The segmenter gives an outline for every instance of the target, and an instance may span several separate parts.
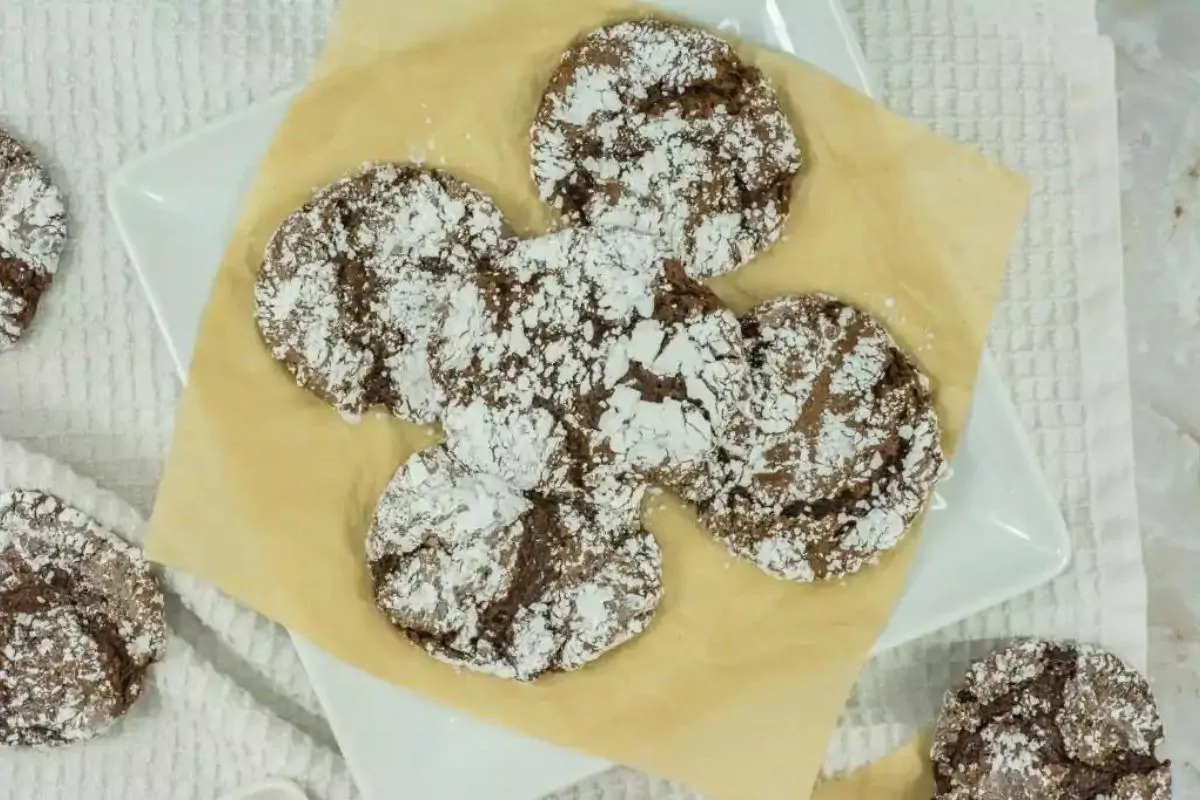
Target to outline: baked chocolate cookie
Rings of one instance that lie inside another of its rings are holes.
[[[441,446],[416,456],[401,467],[381,498],[367,539],[367,552],[377,605],[398,628],[430,654],[449,663],[506,678],[529,681],[546,672],[574,670],[644,631],[661,599],[661,558],[653,538],[634,526],[616,528],[600,523],[593,507],[578,499],[554,499],[535,493],[517,491],[502,478],[467,468]]]
[[[693,278],[701,279],[729,272],[777,240],[788,212],[793,180],[802,163],[796,137],[772,87],[760,71],[742,63],[727,42],[695,28],[659,20],[636,20],[609,25],[588,33],[565,53],[544,94],[531,129],[532,174],[542,197],[561,213],[565,224],[627,227],[663,237]]]
[[[10,746],[53,746],[92,738],[129,709],[141,693],[147,668],[163,656],[167,640],[162,594],[142,554],[80,512],[43,492],[23,490],[0,495],[0,743]]]
[[[1109,652],[1088,646],[1032,640],[1019,642],[972,665],[962,686],[947,693],[935,731],[932,758],[938,800],[1171,800],[1171,765],[1156,755],[1164,730],[1149,686],[1144,678]]]
[[[445,172],[406,165],[374,164],[317,192],[312,200],[285,219],[269,242],[256,286],[256,320],[273,356],[287,367],[300,385],[316,393],[348,417],[355,417],[379,405],[408,420],[430,423],[441,412],[442,396],[429,377],[427,339],[444,292],[506,251],[515,241],[500,213],[488,197]]]
[[[711,458],[715,450],[714,429],[737,410],[747,382],[738,321],[710,291],[686,277],[678,261],[667,256],[656,239],[627,229],[570,229],[524,242],[462,284],[448,297],[440,333],[431,340],[432,375],[447,397],[444,425],[455,449],[505,439],[483,428],[487,415],[479,410],[480,403],[526,416],[533,411],[558,420],[565,439],[548,471],[557,483],[520,486],[545,492],[560,492],[564,476],[573,485],[594,491],[599,483],[621,486],[619,473],[628,471],[650,480],[669,479]],[[512,463],[514,457],[488,446],[488,454]],[[476,467],[489,468],[494,462],[462,457]]]
[[[60,193],[32,152],[0,129],[0,351],[8,349],[18,341],[31,324],[41,298],[52,282],[65,241],[66,234],[65,211]]]
[[[838,578],[861,569],[896,544],[925,503],[943,466],[939,426],[927,379],[877,322],[865,313],[834,298],[815,294],[779,298],[759,305],[741,320],[751,378],[750,396],[741,416],[725,429],[722,448],[707,480],[675,488],[700,505],[705,526],[737,555],[749,559],[766,572],[789,580],[808,581]]]

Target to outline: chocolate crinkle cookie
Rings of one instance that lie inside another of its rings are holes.
[[[693,278],[701,279],[729,272],[765,249],[778,238],[789,209],[793,180],[802,163],[796,137],[772,87],[760,71],[742,63],[727,42],[695,28],[659,20],[636,20],[601,27],[580,39],[565,53],[546,90],[531,129],[532,174],[542,197],[561,213],[565,224],[626,227],[664,237]]]
[[[448,663],[506,678],[529,681],[548,671],[573,671],[646,629],[662,595],[660,554],[654,539],[634,524],[614,525],[599,518],[592,504],[518,491],[502,478],[464,466],[442,446],[412,458],[400,468],[378,505],[368,537],[367,550],[377,605],[396,626],[433,656]]]
[[[311,200],[284,220],[268,244],[256,287],[257,323],[275,358],[283,363],[301,386],[316,393],[348,417],[354,418],[373,407],[381,407],[414,422],[431,422],[440,414],[443,397],[430,378],[426,343],[441,297],[455,284],[509,249],[515,241],[500,213],[487,196],[445,172],[403,165],[375,164],[318,191]]]
[[[10,746],[57,746],[94,737],[127,712],[142,692],[147,668],[164,655],[167,635],[162,595],[143,554],[77,510],[40,491],[19,491],[0,495],[0,743]]]
[[[66,238],[65,210],[60,193],[31,151],[0,129],[0,351],[8,349],[19,340],[31,324],[41,299],[52,282]]]
[[[1171,764],[1155,755],[1163,739],[1163,727],[1147,680],[1111,653],[1089,646],[1032,640],[1019,642],[972,665],[962,686],[947,693],[935,731],[932,754],[938,800],[1171,800]]]
[[[859,570],[896,544],[922,508],[943,468],[939,426],[927,379],[880,325],[867,314],[830,296],[815,294],[779,298],[757,306],[741,319],[751,385],[743,411],[722,429],[722,448],[709,473],[689,476],[689,483],[674,488],[700,506],[705,526],[734,553],[776,577],[800,581],[835,579]]]

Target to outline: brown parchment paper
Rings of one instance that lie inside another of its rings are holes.
[[[837,780],[818,785],[812,796],[813,800],[929,800],[934,796],[935,786],[929,756],[932,734],[925,732],[896,752],[879,761],[843,776]]]
[[[529,176],[527,131],[538,97],[562,50],[579,34],[603,22],[647,13],[624,0],[444,0],[439,3],[343,0],[338,24],[312,84],[297,98],[264,159],[219,271],[203,320],[146,546],[152,558],[202,577],[351,664],[482,718],[677,780],[716,798],[792,798],[806,794],[818,771],[831,729],[867,650],[890,613],[914,552],[914,534],[879,566],[840,584],[813,587],[780,582],[728,557],[697,528],[688,509],[666,501],[646,521],[663,549],[665,597],[652,628],[635,641],[579,672],[521,685],[448,669],[404,641],[373,608],[363,554],[364,537],[374,504],[394,471],[412,452],[436,440],[436,433],[378,415],[352,425],[294,383],[266,352],[253,321],[253,282],[270,232],[316,188],[373,159],[425,158],[488,191],[520,230],[533,234],[549,223]],[[953,448],[967,412],[984,335],[1026,192],[1024,180],[883,110],[833,79],[787,56],[747,47],[743,55],[769,73],[806,141],[809,161],[782,242],[754,262],[713,285],[737,309],[782,293],[820,289],[849,299],[877,313],[935,380],[947,447]]]

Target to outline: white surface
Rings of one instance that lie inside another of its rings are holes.
[[[904,596],[876,649],[892,647],[1025,591],[1053,577],[1065,566],[1068,550],[1065,528],[994,368],[985,361],[975,405],[952,475],[940,488],[926,523],[920,555]],[[109,199],[181,372],[185,371],[208,288],[253,171],[284,111],[287,98],[279,98],[226,120],[129,165],[113,180]],[[606,764],[480,723],[370,678],[298,640],[298,648],[345,753],[367,794],[381,797],[401,779],[416,792],[447,798],[477,796],[486,788],[491,797],[531,798],[602,768]],[[865,77],[854,50],[841,35],[844,22],[821,0],[802,13],[798,3],[766,15],[703,16],[704,8],[675,3],[693,14],[779,46],[790,46],[812,63],[829,64],[842,79],[865,89]],[[380,718],[412,720],[403,729],[378,727]]]

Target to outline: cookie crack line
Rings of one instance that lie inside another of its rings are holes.
[[[740,116],[751,83],[761,81],[763,77],[761,72],[755,68],[746,66],[731,58],[721,58],[716,66],[719,77],[690,83],[680,91],[671,91],[661,82],[646,89],[646,97],[633,104],[634,112],[651,116],[661,116],[678,110],[685,118],[693,115],[707,118],[712,116],[716,107],[721,106],[732,116]]]

